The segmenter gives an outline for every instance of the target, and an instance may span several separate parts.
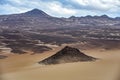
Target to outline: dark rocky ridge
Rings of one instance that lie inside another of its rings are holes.
[[[87,61],[94,61],[97,59],[90,56],[87,56],[87,55],[79,51],[78,49],[67,46],[61,50],[55,54],[39,62],[41,64],[49,65],[52,64],[57,64],[64,63],[77,62],[82,61],[80,62]]]

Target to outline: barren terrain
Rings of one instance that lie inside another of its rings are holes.
[[[96,16],[90,16],[78,17],[72,16],[68,18],[60,18],[51,16],[41,10],[37,9],[32,10],[24,13],[7,15],[0,15],[0,80],[120,80],[120,26],[120,17],[112,18],[106,15]],[[55,54],[60,50],[64,48],[66,46],[70,46],[79,49],[79,50],[87,55],[98,59],[98,60],[91,62],[83,62],[65,63],[53,65],[42,65],[37,62],[39,62]]]
[[[82,50],[82,52],[86,53],[86,54],[100,59],[94,62],[82,62],[70,63],[54,65],[42,65],[38,64],[38,61],[42,60],[47,57],[54,54],[55,53],[60,50],[64,46],[56,48],[53,50],[44,52],[43,54],[39,54],[31,55],[31,53],[19,55],[17,54],[10,54],[8,58],[4,59],[1,59],[0,62],[1,65],[0,66],[1,71],[0,74],[0,80],[119,80],[120,72],[120,62],[119,64],[120,58],[120,51],[119,49],[115,50],[108,50],[94,49]]]

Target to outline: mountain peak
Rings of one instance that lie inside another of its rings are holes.
[[[108,18],[110,17],[106,15],[102,15],[100,17],[104,18]]]
[[[43,11],[36,8],[34,9],[33,9],[30,11],[27,12],[38,13],[45,13]]]
[[[35,8],[31,10],[34,11],[42,11],[40,10],[36,8]]]
[[[43,11],[35,8],[35,9],[32,10],[25,13],[26,15],[33,16],[45,17],[49,17],[51,16],[47,14]]]
[[[77,18],[75,16],[71,16],[68,18],[72,19]]]

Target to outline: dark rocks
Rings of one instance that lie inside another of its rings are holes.
[[[33,52],[36,53],[43,53],[41,52],[52,50],[52,48],[45,46],[41,46],[43,45],[39,46],[34,46],[32,49]]]
[[[8,57],[7,56],[1,55],[0,54],[0,59],[4,59]]]
[[[90,56],[87,56],[87,55],[79,51],[78,49],[67,46],[61,50],[55,54],[47,58],[42,61],[38,62],[41,64],[49,65],[50,64],[54,64],[67,63],[73,62],[86,61],[94,61],[97,59]]]
[[[12,49],[12,51],[10,52],[18,54],[22,54],[27,53],[25,51],[18,49]]]

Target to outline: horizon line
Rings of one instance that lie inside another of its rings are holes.
[[[33,9],[28,10],[24,12],[12,13],[4,14],[0,14],[0,16],[4,16],[17,15],[26,13],[30,11],[37,10],[42,11],[52,17],[60,18],[64,18],[77,17],[75,18],[79,17],[77,18],[84,17],[88,17],[86,16],[92,17],[96,17],[107,16],[109,18],[114,18],[112,19],[116,18],[120,18],[120,16],[117,16],[113,17],[106,14],[98,15],[88,15],[90,14],[83,16],[82,15],[80,16],[72,15],[68,17],[60,16],[52,16],[48,13],[47,13],[43,10],[37,8],[33,8]]]

